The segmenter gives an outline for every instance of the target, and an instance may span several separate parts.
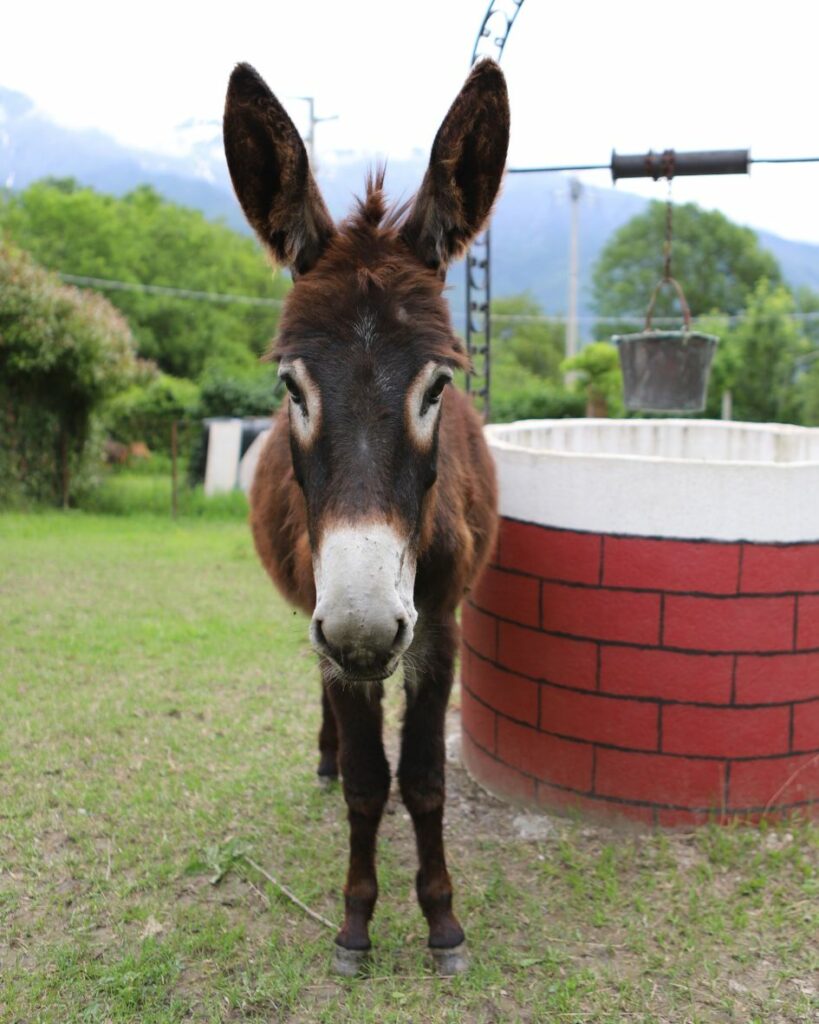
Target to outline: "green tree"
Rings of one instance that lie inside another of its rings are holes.
[[[794,299],[796,311],[801,320],[803,332],[813,345],[819,348],[819,292],[805,285],[794,288]]]
[[[82,187],[70,179],[47,179],[0,201],[0,230],[47,268],[69,274],[221,294],[230,293],[279,302],[289,286],[289,279],[273,272],[256,242],[204,217],[200,212],[171,203],[145,185],[119,198]],[[122,290],[105,292],[108,298],[126,315],[136,338],[140,356],[155,360],[163,371],[181,377],[197,377],[211,358],[247,368],[253,366],[275,332],[279,305],[254,305],[237,302],[225,303]]]
[[[492,354],[496,361],[515,363],[536,376],[556,382],[559,377],[559,370],[565,347],[565,329],[562,323],[547,320],[536,300],[529,293],[497,299],[492,303]]]
[[[508,422],[520,419],[560,418],[583,415],[583,398],[564,388],[560,371],[565,343],[564,325],[547,319],[532,295],[524,294],[495,300],[492,305],[492,386],[491,417],[494,422]]]
[[[125,320],[102,296],[62,285],[57,277],[41,269],[25,252],[0,244],[0,414],[4,424],[0,436],[0,477],[6,497],[16,492],[37,498],[51,497],[67,505],[71,491],[72,470],[81,465],[88,446],[92,415],[111,395],[131,382],[136,368],[132,335]]]
[[[795,307],[794,298],[784,286],[763,280],[758,282],[738,320],[732,327],[726,317],[716,317],[700,325],[703,329],[720,337],[710,380],[707,415],[719,416],[722,394],[728,389],[732,394],[733,418],[761,422],[801,422],[811,409],[810,386],[799,382],[813,347],[794,317]]]
[[[819,426],[819,349],[814,349],[806,358],[797,364],[796,395],[799,423],[810,426]]]
[[[775,284],[781,282],[781,273],[775,257],[761,248],[753,231],[734,224],[718,211],[706,211],[693,204],[674,206],[673,224],[672,274],[682,285],[693,315],[702,315],[714,312],[738,313],[745,305],[757,284],[763,278]],[[662,275],[666,216],[665,204],[653,202],[645,212],[633,218],[615,233],[602,251],[593,271],[593,300],[598,315],[613,319],[626,315],[640,315],[646,308],[653,288]],[[658,298],[655,316],[679,315],[671,289],[664,289]],[[605,325],[601,325],[600,337],[612,332]]]

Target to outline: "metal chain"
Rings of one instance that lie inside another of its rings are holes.
[[[668,281],[672,280],[671,263],[673,232],[673,206],[671,197],[672,191],[672,177],[669,175],[666,208],[666,229],[663,253],[664,253],[664,261],[663,280]]]
[[[662,157],[662,176],[667,177],[668,185],[666,207],[666,227],[663,251],[664,261],[663,276],[655,287],[650,299],[646,316],[646,331],[651,330],[653,312],[658,295],[664,285],[671,284],[676,292],[678,297],[683,315],[685,332],[689,331],[691,319],[690,309],[681,286],[673,277],[671,271],[671,262],[673,235],[672,181],[675,169],[675,155],[673,150],[666,150]]]

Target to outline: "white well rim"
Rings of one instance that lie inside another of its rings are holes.
[[[780,424],[763,424],[684,419],[666,420],[582,420],[534,420],[487,426],[486,435],[498,469],[501,515],[558,528],[657,537],[773,543],[819,542],[819,429]],[[647,440],[666,437],[679,447],[687,437],[693,450],[712,440],[716,448],[745,450],[747,456],[767,452],[767,457],[713,458],[702,455],[669,455],[627,451],[629,438],[646,446]],[[587,450],[606,435],[619,450]],[[781,455],[789,448],[808,458],[790,459]],[[528,432],[527,444],[520,437]]]
[[[484,429],[491,448],[517,450],[559,457],[606,459],[648,462],[692,463],[718,465],[754,466],[783,469],[819,466],[819,428],[792,425],[713,420],[671,419],[654,420],[632,419],[621,420],[586,418],[578,419],[525,420],[502,424],[491,424]],[[733,459],[705,458],[691,456],[685,457],[609,451],[574,451],[548,444],[540,445],[526,444],[510,439],[510,435],[518,435],[525,430],[543,432],[545,440],[554,429],[568,429],[586,432],[601,428],[627,433],[648,429],[661,431],[665,428],[686,429],[693,434],[707,430],[736,434],[741,433],[796,439],[806,439],[816,450],[816,457],[805,460]]]

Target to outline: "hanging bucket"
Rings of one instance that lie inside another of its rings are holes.
[[[627,409],[655,412],[700,412],[705,408],[708,382],[712,360],[718,340],[716,336],[690,330],[690,311],[678,281],[668,277],[658,283],[651,297],[644,332],[613,336],[612,342],[618,346],[623,379],[624,401]],[[676,289],[682,309],[684,324],[683,330],[655,330],[651,325],[653,310],[659,290],[666,284],[671,284]]]

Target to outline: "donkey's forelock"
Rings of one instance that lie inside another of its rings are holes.
[[[386,230],[399,230],[412,204],[412,199],[402,203],[388,204],[384,187],[386,172],[386,165],[382,163],[377,165],[368,172],[365,182],[365,196],[357,199],[354,212],[345,223],[352,230],[369,226]]]
[[[361,339],[360,323],[366,322],[388,332],[396,345],[413,344],[423,359],[434,359],[465,370],[469,367],[468,357],[452,326],[448,306],[443,297],[444,280],[419,263],[408,248],[401,234],[413,201],[389,205],[384,190],[385,167],[379,166],[367,175],[364,197],[357,199],[352,213],[340,224],[313,270],[299,279],[286,300],[279,331],[271,356],[275,359],[294,357],[333,340],[347,342]]]

